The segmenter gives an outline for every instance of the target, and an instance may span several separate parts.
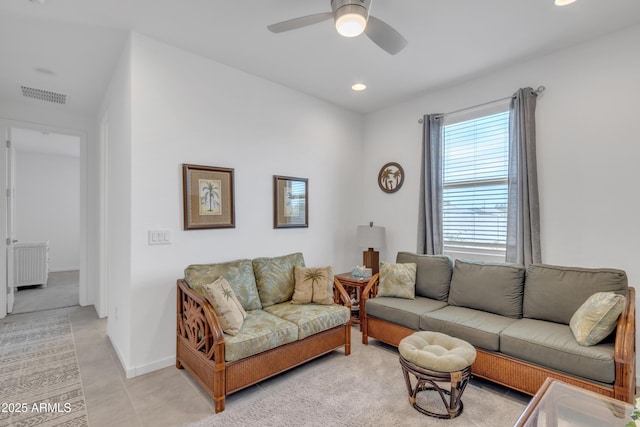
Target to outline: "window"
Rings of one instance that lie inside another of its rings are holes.
[[[508,102],[502,102],[470,112],[444,115],[442,139],[443,215],[443,240],[445,252],[459,256],[472,254],[477,258],[504,260],[506,247],[508,186],[509,132],[509,109]]]

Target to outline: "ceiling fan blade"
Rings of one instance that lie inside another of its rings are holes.
[[[327,12],[325,13],[320,13],[301,17],[293,19],[270,25],[267,27],[271,32],[276,33],[284,32],[300,28],[318,23],[333,18],[332,12]]]
[[[393,28],[381,20],[370,15],[365,30],[365,34],[376,44],[390,54],[394,55],[399,52],[407,46],[408,41]]]

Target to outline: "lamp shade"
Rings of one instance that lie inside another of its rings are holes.
[[[357,243],[359,247],[370,248],[381,248],[385,246],[385,228],[380,226],[360,225],[357,229]]]

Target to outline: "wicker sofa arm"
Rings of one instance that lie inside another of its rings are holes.
[[[377,288],[379,277],[379,273],[375,273],[369,280],[362,293],[361,298],[365,300],[369,298],[369,295],[371,295],[372,289],[374,290],[373,295],[375,296],[377,292]]]
[[[616,399],[632,403],[634,403],[634,399],[636,387],[636,343],[635,300],[635,290],[632,286],[628,288],[626,306],[619,318],[616,331],[614,357],[615,369],[615,378],[614,391]]]
[[[214,360],[224,361],[224,336],[216,315],[213,308],[206,299],[191,289],[184,279],[179,279],[177,289],[178,294],[177,303],[177,335],[187,341],[189,345],[196,350],[204,353],[207,359]]]
[[[334,290],[335,288],[334,297],[334,301],[336,304],[340,304],[342,299],[342,305],[348,307],[351,311],[351,300],[348,294],[340,282],[334,277]]]

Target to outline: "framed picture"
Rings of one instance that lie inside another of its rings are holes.
[[[383,192],[389,193],[393,193],[397,191],[401,188],[404,181],[405,174],[401,165],[395,162],[390,162],[382,166],[378,175],[378,185]]]
[[[308,179],[280,176],[274,176],[274,228],[285,228],[308,227]]]
[[[216,228],[235,228],[234,193],[234,169],[183,164],[183,192],[184,214],[184,230]]]

